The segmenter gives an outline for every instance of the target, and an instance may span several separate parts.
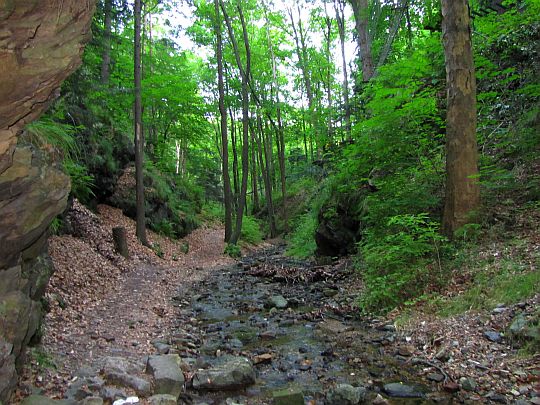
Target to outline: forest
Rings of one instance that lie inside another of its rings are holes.
[[[538,165],[538,6],[538,2],[471,2],[469,23],[458,34],[447,27],[447,52],[472,31],[472,55],[455,54],[456,61],[445,60],[441,6],[438,1],[374,1],[286,3],[198,1],[180,6],[176,2],[157,1],[131,4],[109,0],[100,2],[92,23],[93,38],[84,55],[83,66],[63,84],[62,95],[44,117],[28,126],[28,141],[49,145],[63,156],[63,167],[72,179],[72,195],[89,206],[107,201],[137,220],[139,239],[145,243],[145,227],[172,237],[183,237],[209,216],[223,220],[228,253],[239,255],[238,240],[253,243],[282,234],[288,242],[288,254],[298,257],[355,255],[367,286],[361,298],[361,309],[385,311],[440,288],[451,278],[455,254],[481,244],[486,235],[502,238],[512,229],[517,217],[537,217],[539,190]],[[466,98],[449,107],[446,95],[447,77],[456,82],[477,79]],[[114,191],[117,180],[127,170],[137,174],[137,186],[122,195]],[[176,26],[174,20],[177,8],[189,8],[192,17],[187,27]],[[522,279],[525,291],[538,284],[538,274],[512,274],[515,283]],[[193,43],[192,49],[181,49],[187,39]],[[133,135],[134,121],[141,132]],[[453,151],[449,137],[456,137]]]
[[[248,272],[251,277],[267,277],[297,292],[270,296],[272,310],[309,307],[302,322],[336,302],[347,307],[324,319],[360,319],[383,333],[397,331],[436,318],[433,324],[450,329],[474,322],[462,314],[478,313],[478,336],[470,339],[507,344],[524,372],[495,390],[486,389],[491,380],[459,373],[441,359],[454,349],[438,344],[435,331],[427,330],[434,352],[414,364],[432,368],[446,396],[459,391],[466,402],[539,403],[538,374],[540,339],[540,270],[540,1],[534,0],[98,0],[89,24],[92,34],[83,50],[81,66],[68,76],[44,113],[22,129],[16,147],[28,146],[45,154],[44,161],[70,178],[68,209],[48,221],[47,237],[80,236],[89,230],[72,225],[77,215],[103,215],[103,206],[112,207],[133,220],[139,247],[129,249],[175,263],[207,244]],[[333,389],[323,400],[297,376],[304,389],[298,401],[297,391],[272,393],[274,404],[331,404],[386,403],[386,397],[404,397],[385,385],[362,392]],[[259,291],[250,279],[233,274],[231,280],[222,275],[207,276],[220,300],[220,285],[229,285],[242,303],[247,290]],[[410,350],[414,332],[409,332],[403,344],[382,336],[381,347],[397,344],[398,358],[409,358],[422,344]],[[240,319],[215,315],[247,349],[254,345],[248,332],[232,328]],[[254,352],[253,364],[273,364],[278,355],[273,350]],[[75,307],[68,299],[46,292],[47,307]],[[156,283],[182,285],[182,278],[167,280],[167,270],[156,271]],[[124,263],[98,246],[101,236],[94,232],[95,244],[107,263]],[[203,311],[205,293],[191,300],[193,311]],[[30,365],[46,362],[40,350],[31,350]],[[317,369],[305,359],[295,365],[301,371]],[[274,245],[263,257],[247,252]],[[168,243],[179,243],[180,249],[169,255]],[[53,261],[65,254],[49,248]],[[257,335],[264,341],[271,332],[271,328]],[[325,332],[341,334],[334,324]],[[214,332],[211,324],[203,323],[206,333]],[[0,382],[0,400],[7,398]],[[212,397],[218,404],[227,397]],[[294,285],[305,281],[305,290]]]

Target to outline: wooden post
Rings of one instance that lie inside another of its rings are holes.
[[[126,231],[125,227],[116,227],[112,229],[114,245],[117,252],[126,258],[129,258],[129,254],[127,242]]]

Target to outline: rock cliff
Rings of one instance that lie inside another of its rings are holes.
[[[26,124],[39,117],[55,97],[62,82],[80,63],[83,47],[89,36],[89,28],[95,5],[95,0],[0,0],[0,402],[7,402],[16,382],[17,376],[16,369],[24,359],[24,349],[38,330],[41,317],[41,305],[40,300],[53,268],[46,250],[47,229],[53,218],[64,209],[70,188],[69,179],[48,160],[43,152],[36,150],[28,145],[17,145],[17,139]]]

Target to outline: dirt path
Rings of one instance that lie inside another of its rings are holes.
[[[224,255],[223,230],[219,227],[202,227],[180,241],[172,241],[150,232],[149,239],[156,251],[141,246],[136,240],[134,222],[123,216],[120,210],[105,206],[99,206],[99,217],[76,202],[68,217],[72,227],[76,227],[76,237],[69,235],[52,237],[50,241],[50,253],[57,269],[45,294],[51,309],[45,317],[42,344],[32,351],[20,385],[19,395],[24,396],[37,388],[52,397],[62,397],[76,370],[94,365],[103,356],[119,356],[133,359],[156,352],[153,342],[169,335],[177,325],[173,297],[178,286],[192,283],[207,277],[214,267],[235,263],[232,259]],[[131,258],[126,260],[115,254],[112,243],[111,229],[116,226],[124,226],[127,230]],[[187,246],[189,250],[187,254],[182,252]]]

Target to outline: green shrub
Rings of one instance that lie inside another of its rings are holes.
[[[224,254],[226,254],[233,258],[237,258],[241,257],[241,251],[239,246],[237,245],[231,244],[227,244],[226,248],[225,246]]]
[[[90,199],[94,196],[93,187],[94,189],[94,177],[88,174],[88,169],[84,166],[70,159],[65,159],[63,163],[63,167],[71,179],[71,193],[84,204],[89,203]]]
[[[199,215],[199,219],[204,222],[217,223],[224,223],[224,209],[223,204],[215,201],[207,201],[203,206]]]
[[[156,232],[162,235],[166,236],[170,238],[175,238],[176,234],[174,228],[174,224],[168,220],[164,219],[154,224],[153,223],[152,229]]]
[[[260,221],[254,217],[250,216],[244,216],[242,223],[242,227],[240,237],[242,241],[252,244],[257,244],[261,242],[263,237]]]
[[[390,310],[402,303],[423,293],[426,286],[432,280],[441,276],[441,262],[440,245],[445,242],[445,238],[438,232],[438,224],[430,220],[428,214],[423,213],[415,215],[407,214],[390,217],[386,223],[385,236],[371,230],[365,232],[364,241],[359,245],[362,276],[365,284],[365,290],[360,299],[360,307],[367,312],[382,312]]]
[[[291,234],[289,235],[288,246],[286,253],[288,255],[299,258],[308,258],[314,256],[317,246],[314,237],[317,226],[317,220],[314,214],[310,212],[297,218],[293,225]]]

